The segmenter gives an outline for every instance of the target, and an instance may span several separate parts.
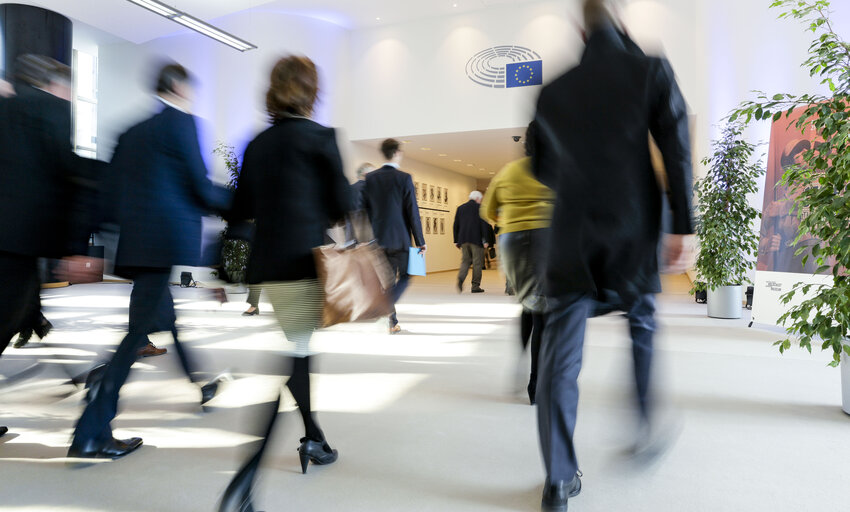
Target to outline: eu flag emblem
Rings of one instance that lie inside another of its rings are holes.
[[[512,63],[507,64],[506,69],[506,88],[530,86],[542,84],[542,60]]]

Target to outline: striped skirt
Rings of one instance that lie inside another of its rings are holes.
[[[321,326],[324,297],[324,293],[320,282],[316,279],[307,279],[298,281],[268,282],[260,284],[273,308],[276,318],[288,341],[295,344],[295,357],[304,357],[310,354],[309,345],[313,332]]]

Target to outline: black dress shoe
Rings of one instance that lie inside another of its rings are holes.
[[[306,473],[309,461],[317,465],[324,465],[334,463],[338,458],[338,451],[330,448],[326,441],[316,441],[309,438],[301,438],[301,445],[298,450],[302,469],[302,474]]]
[[[563,480],[551,482],[547,479],[544,490],[542,501],[542,510],[545,512],[567,512],[568,508],[568,498],[577,496],[581,490],[581,486],[580,473],[577,473],[570,482]]]
[[[220,382],[231,381],[232,377],[229,371],[225,371],[212,379],[201,387],[202,396],[201,405],[205,404],[215,397],[218,391]]]
[[[116,459],[125,456],[138,448],[143,444],[143,440],[139,436],[124,440],[120,440],[113,438],[104,444],[97,444],[93,442],[75,443],[69,448],[68,455],[69,458],[103,458]]]
[[[0,438],[8,432],[8,428],[5,426],[0,426]]]
[[[471,293],[484,293],[484,290],[480,288],[473,288],[471,291]]]
[[[41,324],[35,329],[35,333],[40,339],[44,339],[51,330],[52,330],[53,326],[47,319],[42,316],[41,320]]]
[[[457,288],[459,293],[462,293],[463,291],[463,281],[459,280],[457,282]]]
[[[19,333],[19,335],[13,346],[15,348],[22,348],[28,343],[31,338],[33,334],[33,329],[25,329]]]
[[[529,382],[527,387],[527,391],[529,399],[531,405],[536,405],[536,378],[532,378]]]

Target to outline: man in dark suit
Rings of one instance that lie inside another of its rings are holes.
[[[358,181],[353,184],[352,187],[353,211],[363,210],[364,206],[363,194],[365,190],[366,182],[365,182],[367,174],[375,169],[374,165],[368,162],[360,165],[357,170],[356,174]]]
[[[133,127],[120,137],[112,162],[114,214],[121,231],[116,258],[116,273],[133,279],[129,317],[129,331],[97,381],[92,384],[89,403],[77,424],[68,457],[97,458],[118,458],[142,445],[141,437],[119,440],[113,438],[110,423],[117,413],[118,394],[128,375],[138,350],[152,331],[171,330],[185,371],[192,377],[192,368],[176,336],[171,295],[168,286],[172,265],[198,265],[200,258],[202,216],[207,213],[227,211],[232,196],[227,189],[215,185],[210,181],[200,152],[195,121],[190,113],[192,86],[189,74],[181,65],[168,64],[160,71],[156,86],[157,98],[165,105],[161,112]]]
[[[60,258],[71,253],[71,216],[72,193],[80,168],[71,147],[70,93],[71,75],[70,68],[44,56],[25,55],[16,60],[17,96],[5,81],[4,94],[11,97],[0,99],[0,218],[4,220],[0,225],[0,355],[4,351],[15,334],[27,328],[34,307],[38,307],[40,287],[37,265],[38,257]],[[6,432],[6,427],[0,427],[0,435]]]
[[[667,60],[647,57],[618,27],[605,0],[584,0],[586,48],[580,64],[542,89],[535,117],[540,130],[535,140],[534,171],[538,178],[557,192],[544,281],[548,304],[548,317],[541,349],[537,391],[539,435],[547,476],[543,497],[543,510],[566,511],[568,497],[578,494],[581,486],[573,437],[586,318],[613,310],[624,311],[628,317],[633,346],[636,386],[642,432],[650,432],[651,409],[650,380],[655,307],[654,294],[660,292],[658,256],[663,192],[651,165],[648,134],[652,134],[662,152],[666,169],[674,232],[665,243],[667,264],[682,264],[686,235],[692,234],[691,199],[691,163],[686,105]],[[639,450],[648,446],[650,436],[643,436],[634,447]]]
[[[369,173],[366,178],[365,192],[363,196],[364,207],[369,215],[374,234],[379,244],[385,251],[390,264],[397,277],[395,285],[389,292],[391,301],[394,306],[409,284],[408,265],[412,237],[416,246],[423,252],[427,249],[423,234],[414,184],[410,175],[401,171],[399,166],[403,156],[399,142],[393,139],[386,139],[381,146],[381,151],[387,162],[380,168]],[[395,309],[389,319],[389,333],[395,334],[401,331]]]
[[[480,216],[480,206],[483,196],[480,191],[471,191],[468,202],[458,207],[455,217],[453,229],[454,243],[462,252],[461,264],[457,278],[457,288],[460,293],[463,289],[463,284],[472,265],[472,286],[471,293],[483,293],[484,291],[481,287],[482,272],[484,265],[484,251],[490,247],[490,227]]]

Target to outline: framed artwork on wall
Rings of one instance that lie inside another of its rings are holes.
[[[440,220],[440,233],[441,235],[445,235],[445,220],[446,219],[442,218]]]
[[[431,185],[430,187],[430,191],[429,198],[430,202],[433,203],[435,202],[435,186]]]
[[[415,190],[415,197],[418,198],[419,196],[419,188],[420,190],[419,182],[414,182]]]
[[[423,183],[422,186],[422,201],[427,201],[427,199],[428,185]]]
[[[443,190],[440,186],[439,188],[438,186],[437,191],[436,199],[438,203],[442,203],[442,190]]]
[[[447,205],[448,205],[448,189],[445,189],[444,194],[444,204]]]
[[[431,219],[430,217],[426,217],[425,222],[425,234],[431,234]]]

